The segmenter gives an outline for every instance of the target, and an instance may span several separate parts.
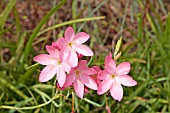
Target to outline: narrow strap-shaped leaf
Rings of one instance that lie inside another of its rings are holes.
[[[22,63],[27,59],[27,58],[31,49],[32,45],[33,42],[35,38],[44,24],[45,24],[54,13],[66,2],[66,0],[62,0],[59,4],[47,13],[40,22],[34,30],[27,43],[26,46],[23,56],[21,57],[22,61],[21,59]]]
[[[15,4],[17,0],[10,0],[4,10],[0,15],[0,31],[3,31],[4,26],[8,16],[10,12]]]

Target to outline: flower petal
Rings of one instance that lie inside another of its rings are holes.
[[[98,73],[97,79],[102,80],[107,79],[105,78],[109,77],[109,75],[107,71],[105,70],[101,71]]]
[[[76,67],[78,64],[78,58],[76,52],[72,50],[67,47],[63,47],[60,51],[60,61],[63,62],[66,67],[65,69],[67,70],[64,70],[68,72],[69,71],[71,67]]]
[[[130,71],[130,63],[128,62],[122,62],[124,63],[119,64],[116,69],[116,71],[118,74],[119,75],[125,75],[129,73]]]
[[[78,63],[78,67],[77,65],[76,69],[81,70],[85,68],[87,64],[87,61],[85,60],[80,60]]]
[[[105,59],[105,68],[109,74],[116,74],[115,71],[116,73],[115,68],[116,70],[116,64],[114,60],[113,61],[112,57],[109,56],[111,55],[107,55]]]
[[[64,84],[66,79],[66,75],[64,70],[62,66],[58,66],[57,70],[57,74],[58,82],[60,87],[63,87]]]
[[[68,27],[65,32],[65,39],[69,42],[73,40],[74,38],[74,29],[72,27]]]
[[[58,42],[56,41],[57,42],[52,42],[52,46],[57,49],[59,49]]]
[[[68,59],[69,64],[73,67],[76,67],[78,64],[78,57],[75,51],[71,50],[69,50],[69,54]]]
[[[92,67],[96,72],[97,70],[97,73],[101,71],[102,71],[99,66],[94,66]]]
[[[68,62],[64,61],[66,62],[62,62],[62,66],[65,72],[66,71],[68,74],[70,72],[71,68],[71,67]]]
[[[59,38],[57,42],[57,45],[59,49],[61,49],[67,45],[67,42],[65,38]]]
[[[59,50],[52,46],[46,45],[46,49],[51,56],[57,59],[59,59]]]
[[[56,73],[56,67],[54,66],[46,66],[41,72],[39,77],[39,81],[42,82],[46,82],[51,79],[53,78]]]
[[[113,83],[113,81],[114,80],[110,79],[110,77],[107,77],[106,79],[101,82],[100,83],[98,87],[98,91],[96,92],[100,95],[103,94],[108,91]]]
[[[87,41],[90,37],[90,35],[84,32],[80,32],[76,34],[74,40],[77,44],[81,44]]]
[[[55,63],[56,61],[53,57],[47,54],[41,54],[36,56],[32,59],[35,61],[39,63],[39,64],[46,65],[50,65]]]
[[[86,74],[87,75],[91,75],[96,74],[96,72],[93,68],[85,67],[84,69],[83,67],[82,73]]]
[[[64,86],[64,87],[68,87],[69,86],[74,82],[75,78],[75,74],[73,73],[68,73],[70,74],[66,75],[66,80]]]
[[[94,54],[92,50],[87,46],[85,45],[75,44],[72,46],[74,50],[80,54],[84,55],[85,56],[93,56]]]
[[[60,57],[61,62],[68,61],[69,53],[69,48],[67,46],[63,47],[60,51],[60,55],[59,53]]]
[[[80,77],[81,81],[88,87],[94,90],[97,90],[97,85],[93,78],[88,75],[81,74]]]
[[[74,89],[78,97],[82,99],[83,98],[84,90],[84,84],[79,80],[81,79],[75,79],[74,84],[73,82],[74,86]]]
[[[134,79],[133,81],[133,78],[127,75],[122,75],[116,78],[118,79],[118,80],[122,85],[127,86],[133,86],[137,85],[137,83]]]
[[[110,90],[111,96],[116,100],[121,101],[121,100],[123,97],[123,89],[121,85],[117,83],[115,83],[111,86]]]
[[[92,50],[87,46],[85,45],[84,45],[77,44],[73,45],[73,47],[76,52],[85,56],[93,56],[94,54]]]

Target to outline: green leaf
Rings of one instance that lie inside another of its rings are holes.
[[[86,18],[80,19],[72,20],[58,24],[55,25],[47,28],[40,32],[39,32],[37,36],[38,36],[50,30],[52,30],[63,26],[75,23],[82,22],[90,21],[95,20],[102,19],[106,18],[103,16],[99,16],[101,17],[96,17]]]
[[[89,67],[91,67],[96,57],[94,56],[93,55],[87,65]]]
[[[15,4],[17,0],[9,0],[9,1],[3,12],[0,14],[0,31],[3,31],[3,29],[5,25],[5,23],[10,12]]]
[[[23,93],[14,86],[9,82],[4,79],[5,78],[0,77],[0,83],[7,87],[14,92],[24,99],[28,99],[29,97]]]
[[[77,0],[73,0],[72,5],[72,18],[75,19],[77,14]],[[74,22],[73,27],[76,32],[76,24]]]

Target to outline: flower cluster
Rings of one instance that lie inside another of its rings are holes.
[[[42,70],[40,74],[39,79],[40,82],[44,82],[48,81],[54,77],[56,75],[57,75],[56,80],[59,87],[63,89],[67,87],[72,86],[74,87],[75,92],[79,98],[83,98],[84,92],[88,92],[87,88],[91,89],[96,90],[99,95],[103,94],[109,90],[110,88],[110,93],[112,97],[116,100],[121,101],[121,100],[123,96],[123,89],[121,85],[130,86],[134,86],[138,83],[137,82],[131,78],[128,74],[130,70],[130,63],[128,62],[124,62],[120,64],[116,67],[116,64],[114,60],[111,53],[105,58],[105,69],[101,70],[99,66],[94,66],[91,68],[87,67],[87,61],[85,60],[81,60],[79,61],[78,59],[83,56],[93,56],[94,54],[92,50],[87,46],[82,44],[85,43],[90,37],[90,35],[84,32],[80,32],[76,34],[75,34],[73,29],[72,27],[68,27],[65,32],[64,37],[65,38],[60,38],[55,42],[52,43],[52,45],[46,45],[46,49],[48,53],[49,54],[42,54],[35,56],[33,60],[39,63],[39,64],[46,65],[46,67]]]

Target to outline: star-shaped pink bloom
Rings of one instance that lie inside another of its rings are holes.
[[[39,77],[39,81],[41,82],[45,82],[53,78],[56,73],[57,73],[57,79],[60,86],[61,88],[64,84],[66,79],[66,75],[65,72],[69,72],[71,69],[71,67],[67,61],[67,59],[61,55],[61,52],[59,50],[52,46],[48,46],[47,44],[46,48],[49,54],[41,54],[34,57],[33,60],[39,63],[39,64],[46,65],[47,65],[41,72]]]
[[[72,67],[76,67],[78,63],[78,58],[77,53],[80,54],[82,54],[84,56],[93,56],[93,52],[92,51],[88,46],[84,45],[81,45],[85,42],[90,38],[90,35],[84,32],[80,32],[77,34],[75,34],[73,29],[72,27],[68,27],[65,32],[65,38],[59,38],[57,42],[59,44],[57,44],[59,48],[60,49],[61,49],[62,54],[68,58],[68,61]]]
[[[100,95],[105,93],[106,92],[110,89],[111,96],[116,100],[121,101],[121,100],[123,97],[123,89],[121,85],[121,84],[125,86],[134,86],[138,83],[136,81],[132,79],[133,78],[128,75],[127,75],[130,71],[130,63],[128,62],[124,62],[120,64],[116,67],[116,63],[115,62],[112,58],[111,52],[110,55],[106,56],[105,61],[105,70],[103,70],[103,71],[99,73],[98,78],[98,79],[103,80],[100,84],[99,84],[97,93]]]
[[[93,71],[94,70],[86,66],[87,65],[87,61],[86,60],[82,60],[78,62],[78,66],[74,68],[73,67],[68,75],[67,74],[65,85],[64,83],[64,87],[67,87],[73,84],[75,92],[79,98],[83,98],[84,90],[84,88],[85,86],[91,89],[96,90],[97,90],[97,85],[94,79],[90,76],[88,75],[92,75],[96,73]]]

